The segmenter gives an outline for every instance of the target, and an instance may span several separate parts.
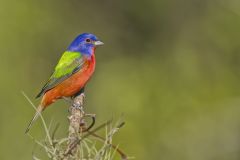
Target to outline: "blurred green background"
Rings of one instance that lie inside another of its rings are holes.
[[[36,105],[40,102],[34,98],[50,75],[58,59],[69,44],[77,35],[83,32],[90,32],[96,34],[106,45],[98,48],[96,53],[97,65],[95,74],[86,88],[86,112],[97,113],[97,123],[99,124],[113,117],[117,120],[123,113],[126,124],[116,136],[114,140],[128,155],[133,156],[140,160],[236,160],[240,160],[240,25],[240,0],[187,0],[183,1],[175,0],[141,0],[137,1],[87,0],[43,0],[39,1],[25,0],[0,0],[0,69],[1,73],[0,88],[0,160],[25,160],[31,158],[36,146],[32,140],[23,133],[27,124],[32,117],[34,110],[21,94],[21,91],[25,91]],[[52,118],[54,124],[60,122],[59,137],[67,136],[67,110],[68,104],[61,100],[51,106],[44,112],[44,116],[49,124]],[[39,120],[30,132],[36,139],[41,139],[45,133]]]

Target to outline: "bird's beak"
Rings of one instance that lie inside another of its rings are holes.
[[[96,46],[104,45],[104,43],[100,41],[95,41],[94,44]]]

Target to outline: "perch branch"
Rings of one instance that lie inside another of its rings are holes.
[[[70,114],[69,119],[69,132],[68,139],[69,137],[68,145],[67,149],[65,153],[66,155],[69,154],[74,154],[76,151],[77,153],[77,147],[75,144],[75,142],[79,139],[78,136],[82,131],[81,130],[81,126],[85,125],[84,119],[84,115],[83,106],[85,96],[84,93],[82,93],[73,98],[73,102],[69,110]]]

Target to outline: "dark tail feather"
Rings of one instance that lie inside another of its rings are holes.
[[[37,96],[34,98],[38,98],[42,96],[45,90],[44,91],[44,87],[41,91],[42,92],[39,92]]]
[[[37,120],[41,113],[43,109],[44,108],[40,105],[39,105],[34,116],[30,122],[26,130],[25,129],[25,133],[29,133],[28,132],[30,129],[33,123]]]

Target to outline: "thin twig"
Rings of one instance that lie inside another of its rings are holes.
[[[43,117],[41,113],[39,114],[42,121],[42,123],[43,125],[47,136],[50,144],[52,147],[52,140],[48,130],[48,128]],[[25,92],[22,91],[23,96],[25,97],[35,110],[36,112],[37,110],[37,109],[35,105],[34,105],[30,99],[25,93]]]
[[[81,137],[81,139],[77,139],[72,145],[73,146],[70,146],[69,150],[64,154],[67,155],[71,153],[71,150],[75,148],[81,141],[89,136],[94,133],[101,129],[107,125],[111,123],[111,121],[106,121],[108,122],[104,123],[96,128],[92,131],[88,131],[90,132]]]

